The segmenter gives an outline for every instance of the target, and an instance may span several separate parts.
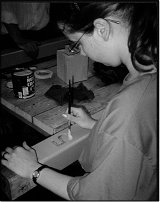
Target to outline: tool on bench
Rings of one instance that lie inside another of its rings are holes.
[[[69,85],[68,100],[68,113],[71,114],[71,106],[73,103],[73,89],[74,79],[72,76],[72,84],[70,79],[69,81]],[[71,134],[71,122],[69,119],[68,124],[68,139],[70,140],[74,139],[73,138]]]

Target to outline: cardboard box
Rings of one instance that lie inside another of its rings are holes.
[[[87,80],[88,78],[88,57],[78,54],[69,55],[67,54],[65,49],[63,49],[57,51],[57,76],[61,79],[66,83],[68,84],[70,79],[71,80],[72,80],[72,76],[74,76],[74,82],[78,82],[80,81]]]

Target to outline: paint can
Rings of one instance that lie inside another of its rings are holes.
[[[30,70],[26,69],[28,70],[17,71],[12,74],[13,89],[15,96],[22,99],[29,98],[35,95],[35,79],[34,72]]]

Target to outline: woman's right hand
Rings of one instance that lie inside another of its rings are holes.
[[[96,122],[96,120],[91,117],[84,109],[75,107],[71,107],[71,114],[66,113],[62,115],[66,118],[72,122],[74,122],[80,126],[80,127],[88,129],[92,129]]]

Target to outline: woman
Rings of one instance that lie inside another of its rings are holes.
[[[107,105],[103,113],[101,118],[97,121],[88,116],[82,109],[72,107],[72,112],[70,116],[67,112],[64,116],[78,124],[82,127],[91,129],[90,135],[85,147],[82,152],[79,160],[86,173],[84,176],[72,177],[60,174],[50,169],[42,166],[38,161],[34,150],[24,143],[23,147],[19,147],[15,149],[7,148],[3,154],[2,164],[6,166],[21,176],[28,178],[34,179],[34,181],[66,199],[81,200],[149,200],[155,198],[157,172],[156,155],[157,136],[156,131],[156,98],[157,32],[157,11],[156,4],[108,3],[105,2],[101,3],[90,3],[82,7],[75,3],[75,9],[72,8],[72,16],[58,22],[59,27],[70,40],[75,42],[69,51],[74,51],[75,47],[79,47],[82,54],[87,56],[96,61],[111,66],[115,67],[122,63],[127,67],[129,73],[124,80],[121,88],[117,95],[114,96]],[[35,169],[41,168],[39,177],[35,176]]]

